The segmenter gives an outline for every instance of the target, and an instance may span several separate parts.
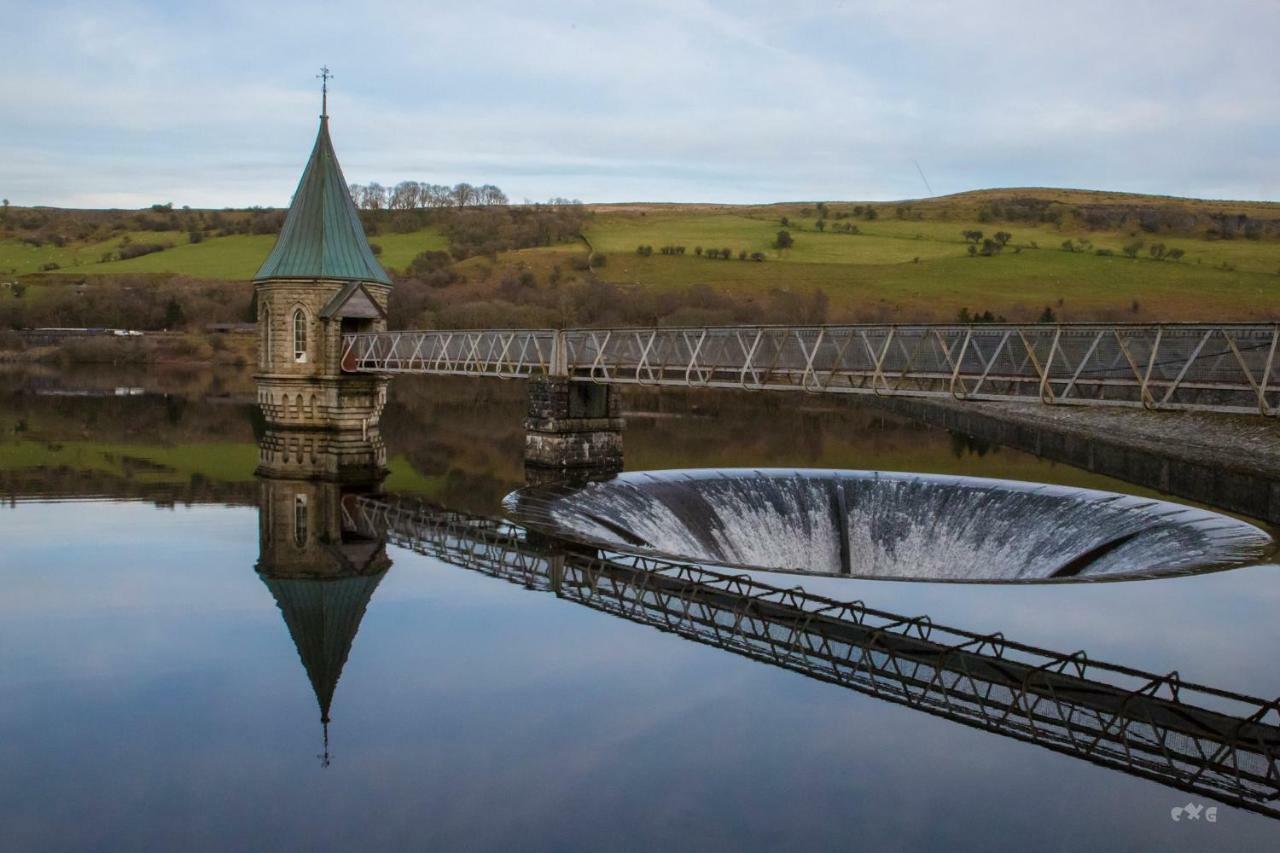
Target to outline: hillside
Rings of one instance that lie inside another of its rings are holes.
[[[1076,190],[1023,188],[986,190],[901,202],[823,202],[758,205],[601,204],[562,213],[553,208],[450,211],[362,211],[371,241],[400,284],[396,321],[402,325],[548,325],[564,323],[840,322],[943,321],[986,315],[1014,320],[1280,320],[1280,204],[1201,200]],[[198,290],[224,307],[219,316],[248,316],[248,287],[226,289],[217,282],[247,282],[269,250],[283,214],[270,210],[224,211],[76,211],[12,208],[0,222],[0,276],[9,275],[8,293],[0,292],[0,327],[70,324],[87,319],[77,306],[99,289],[131,288],[181,302]],[[792,243],[780,249],[778,232],[787,231]]]

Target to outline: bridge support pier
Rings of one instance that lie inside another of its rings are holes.
[[[615,387],[588,382],[574,381],[566,377],[535,376],[528,381],[528,416],[525,422],[525,459],[527,476],[531,483],[585,478],[594,479],[611,476],[622,469],[624,420],[620,415],[621,394]]]

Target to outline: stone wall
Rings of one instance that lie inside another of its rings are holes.
[[[620,415],[621,405],[619,389],[592,383],[577,383],[565,378],[534,377],[528,382],[529,407],[526,422],[525,462],[528,467],[555,470],[619,471],[623,463],[622,437],[625,421]]]
[[[342,343],[341,320],[320,318],[320,312],[348,283],[325,280],[273,280],[255,284],[259,315],[258,368],[259,404],[269,424],[295,428],[360,430],[378,422],[386,397],[386,380],[373,376],[344,374],[341,369]],[[306,316],[306,359],[300,362],[295,358],[293,316],[300,308]],[[364,283],[365,288],[385,312],[390,292],[388,285]],[[371,331],[385,331],[385,321],[374,320]]]
[[[259,481],[259,560],[256,568],[259,573],[278,578],[284,577],[321,579],[379,572],[389,568],[390,562],[381,543],[366,543],[344,527],[343,502],[354,492],[347,485],[331,482],[264,479]]]
[[[257,283],[259,336],[258,367],[263,374],[296,378],[335,376],[341,374],[341,323],[337,318],[326,320],[320,318],[320,311],[346,286],[347,282],[318,280],[308,281],[276,280]],[[307,361],[300,363],[294,358],[293,314],[300,307],[307,317]],[[365,288],[385,312],[390,292],[389,286],[373,283],[364,283]],[[385,321],[375,320],[372,331],[385,331]]]
[[[384,442],[376,426],[363,430],[352,431],[330,430],[318,431],[268,428],[259,441],[259,464],[256,472],[259,476],[292,479],[331,480],[348,482],[380,480],[386,473],[386,451]]]
[[[1230,460],[1207,456],[1171,440],[1159,446],[1129,437],[1115,427],[1114,415],[1094,429],[1079,425],[1053,427],[1021,416],[1009,406],[989,409],[981,403],[960,403],[908,397],[877,398],[872,405],[927,423],[1157,490],[1170,495],[1280,525],[1280,481],[1248,458]],[[1132,410],[1131,417],[1161,417],[1150,413]]]
[[[381,377],[363,374],[305,380],[276,377],[258,379],[258,404],[268,423],[289,428],[331,429],[358,431],[377,424],[386,402],[387,380]]]

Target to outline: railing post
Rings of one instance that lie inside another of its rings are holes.
[[[567,336],[565,330],[561,329],[555,331],[552,344],[549,372],[550,377],[569,377],[568,363]]]

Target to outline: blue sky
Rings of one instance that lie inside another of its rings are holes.
[[[1280,199],[1280,2],[1037,2],[708,2],[360,2],[61,3],[0,1],[0,194],[16,204],[138,206],[159,202],[205,206],[286,205],[314,135],[319,103],[317,68],[326,62],[334,71],[330,104],[333,134],[348,180],[496,183],[516,201],[561,195],[592,201],[760,202],[799,199],[900,199],[928,195],[914,162],[920,163],[934,195],[995,186],[1062,186],[1237,199]]]

